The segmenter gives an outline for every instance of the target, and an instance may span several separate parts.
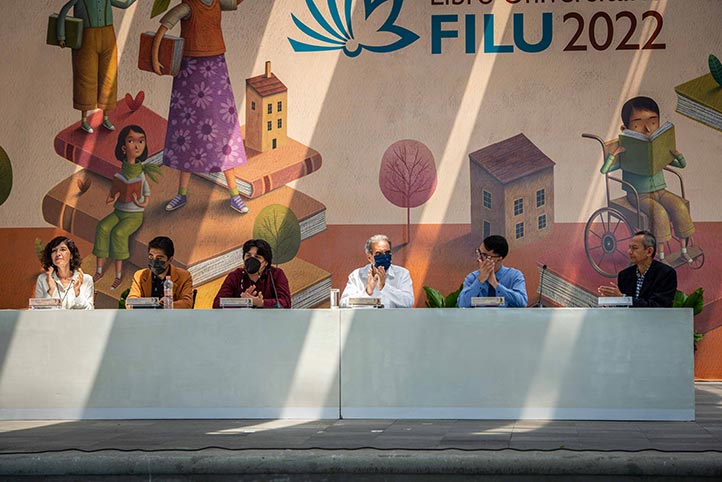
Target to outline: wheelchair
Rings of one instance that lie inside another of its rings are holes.
[[[620,178],[606,173],[605,178],[607,206],[596,210],[587,221],[584,232],[584,248],[588,260],[596,272],[607,278],[615,278],[620,270],[630,265],[626,247],[636,231],[651,229],[648,216],[639,209],[639,195],[634,186]],[[700,269],[704,264],[704,252],[699,246],[695,245],[692,237],[688,238],[687,259],[681,253],[682,242],[672,230],[672,239],[665,243],[665,258],[660,260],[676,269],[682,266],[688,266],[693,269]],[[633,193],[637,203],[631,204],[626,195],[613,199],[610,190],[610,181],[626,187]],[[582,134],[582,137],[597,140],[601,146],[604,158],[614,147],[618,140],[605,142],[601,137],[590,134]],[[681,175],[674,169],[668,166],[663,169],[679,179],[681,197],[689,210],[689,202],[685,196],[684,184]]]

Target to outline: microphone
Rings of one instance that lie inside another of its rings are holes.
[[[282,308],[278,297],[278,293],[276,289],[275,283],[272,271],[272,266],[269,265],[268,276],[270,277],[276,301],[274,308]]]
[[[539,295],[537,304],[533,306],[537,308],[543,308],[542,299],[544,275],[544,274],[547,269],[547,265],[545,264],[544,264],[541,269],[540,278]]]

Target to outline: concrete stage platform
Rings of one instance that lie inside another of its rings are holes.
[[[696,387],[696,422],[663,422],[411,420],[216,420],[0,421],[0,480],[369,480],[470,480],[481,475],[504,477],[497,480],[535,480],[544,475],[559,480],[653,480],[657,477],[722,479],[722,382],[697,382]]]

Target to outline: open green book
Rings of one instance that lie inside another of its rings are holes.
[[[662,126],[649,136],[627,129],[622,132],[619,137],[619,143],[626,151],[619,155],[621,170],[644,176],[651,176],[658,173],[675,158],[670,151],[677,149],[674,125],[666,121]]]

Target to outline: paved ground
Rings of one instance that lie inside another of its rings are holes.
[[[676,476],[691,475],[722,478],[722,383],[696,383],[696,422],[496,421],[446,420],[142,420],[118,421],[24,421],[0,422],[0,475],[185,473],[210,474],[309,472],[337,473],[342,471],[372,473],[453,473],[457,475],[483,473],[508,474],[598,474]]]

